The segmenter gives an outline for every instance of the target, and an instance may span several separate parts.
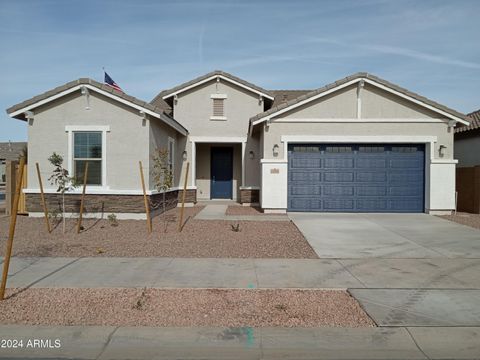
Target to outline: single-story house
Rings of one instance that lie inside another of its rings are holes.
[[[465,115],[368,73],[357,73],[312,91],[267,90],[223,71],[215,71],[159,93],[151,102],[142,101],[93,80],[84,78],[73,81],[11,107],[6,112],[13,118],[28,122],[29,162],[28,166],[29,186],[25,191],[30,215],[41,215],[42,210],[34,166],[37,161],[44,173],[52,172],[47,158],[55,151],[62,155],[71,174],[79,178],[86,160],[91,168],[88,182],[86,204],[89,213],[116,213],[119,217],[142,218],[144,214],[139,168],[139,160],[144,163],[148,196],[158,200],[161,194],[156,190],[151,173],[153,153],[158,146],[169,150],[169,163],[174,174],[174,185],[168,192],[168,198],[175,201],[182,192],[187,162],[191,163],[186,196],[188,202],[211,199],[232,199],[244,204],[259,204],[267,212],[304,211],[339,212],[408,212],[449,213],[455,208],[455,165],[453,146],[454,129],[457,124],[470,124]],[[78,210],[80,188],[67,195],[67,203],[72,213]],[[54,203],[59,200],[54,188],[45,181],[48,201]]]
[[[458,195],[458,201],[457,206],[458,210],[473,213],[480,213],[480,109],[467,115],[470,121],[470,125],[459,125],[455,130],[454,141],[455,149],[454,153],[455,157],[458,161],[457,168],[456,186]]]

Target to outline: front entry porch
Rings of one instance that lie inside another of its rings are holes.
[[[195,179],[195,183],[197,190],[197,197],[198,201],[215,199],[232,200],[236,201],[240,199],[240,189],[242,182],[242,144],[234,143],[196,143]]]

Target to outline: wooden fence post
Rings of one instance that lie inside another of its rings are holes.
[[[189,162],[187,162],[186,169],[185,179],[184,184],[182,196],[182,202],[180,216],[178,227],[178,231],[181,232],[183,228],[183,222],[184,208],[186,193],[188,180],[189,166]]]
[[[13,242],[16,224],[18,207],[20,197],[20,193],[22,188],[22,183],[25,161],[25,157],[21,157],[20,162],[19,173],[16,186],[14,199],[13,206],[10,217],[10,223],[8,240],[7,241],[5,255],[4,259],[2,279],[0,287],[0,300],[4,300],[5,291],[6,287],[9,268],[12,250],[13,246]]]
[[[86,161],[84,171],[84,175],[83,188],[81,198],[80,209],[79,216],[79,220],[77,226],[77,234],[80,233],[83,215],[84,201],[85,194],[86,190],[88,173],[88,161]]]
[[[140,160],[139,163],[140,172],[142,187],[143,191],[144,203],[146,213],[147,221],[147,228],[149,233],[153,232],[152,231],[152,225],[150,213],[150,209],[146,192],[145,182],[144,178],[142,162]]]
[[[16,168],[18,161],[10,161],[6,160],[6,186],[5,191],[6,197],[5,202],[6,212],[7,216],[12,214],[12,209],[14,201],[15,187],[17,179]]]
[[[44,214],[47,230],[50,234],[51,233],[51,229],[48,217],[48,211],[47,204],[45,198],[42,180],[41,178],[41,174],[38,162],[36,164],[36,168],[38,179],[40,190],[41,199],[44,211]]]

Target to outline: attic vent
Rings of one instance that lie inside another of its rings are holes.
[[[213,116],[217,117],[221,117],[225,116],[224,113],[224,99],[220,99],[214,98],[213,101]]]

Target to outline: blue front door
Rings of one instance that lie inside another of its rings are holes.
[[[233,152],[231,147],[211,147],[211,199],[232,199],[232,189],[233,167]]]

